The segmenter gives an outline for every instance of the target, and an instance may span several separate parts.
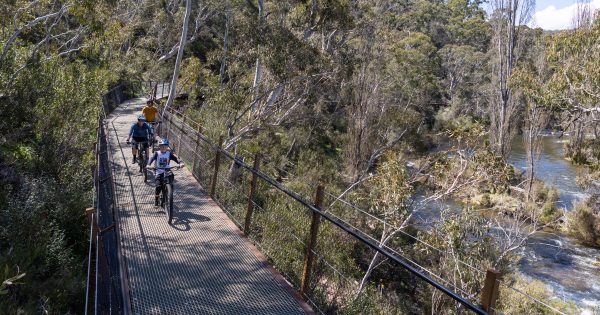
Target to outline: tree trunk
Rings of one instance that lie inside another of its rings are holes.
[[[518,57],[517,40],[517,29],[518,25],[526,24],[529,18],[530,10],[534,5],[533,0],[493,0],[491,3],[493,12],[498,16],[494,19],[493,26],[496,49],[495,64],[496,69],[494,70],[495,76],[492,83],[495,90],[492,97],[490,114],[492,121],[492,128],[490,132],[490,140],[497,154],[505,157],[509,154],[512,132],[514,129],[514,118],[516,107],[511,88],[507,85],[516,61]]]
[[[222,85],[224,81],[226,62],[226,58],[228,50],[228,40],[229,20],[230,14],[229,9],[228,9],[225,16],[225,29],[223,47],[223,56],[221,61],[220,74],[220,84]]]
[[[162,113],[163,117],[168,107],[172,106],[175,97],[176,91],[176,87],[182,58],[186,43],[187,35],[188,30],[189,18],[191,14],[191,0],[186,0],[186,9],[182,28],[182,32],[177,56],[172,79],[169,93],[167,101]]]
[[[262,72],[260,56],[261,51],[259,43],[258,50],[258,56],[256,60],[255,73],[253,84],[254,95],[253,98],[253,105],[251,110],[252,114],[256,109],[256,105],[255,101],[259,94],[259,86],[262,76]],[[259,21],[258,28],[259,28],[258,33],[257,31],[259,37],[261,33],[263,16],[264,8],[263,4],[263,0],[258,0],[258,17]]]

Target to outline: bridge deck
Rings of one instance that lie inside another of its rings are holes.
[[[297,299],[277,274],[270,269],[244,238],[240,237],[238,230],[219,207],[210,199],[187,170],[181,170],[175,173],[174,204],[175,212],[173,225],[168,224],[165,214],[154,207],[154,188],[149,184],[145,184],[137,166],[132,164],[131,149],[125,143],[129,129],[144,103],[144,99],[136,99],[121,104],[109,117],[108,129],[110,149],[113,157],[118,216],[121,238],[121,246],[125,259],[133,314],[303,314],[311,309]]]

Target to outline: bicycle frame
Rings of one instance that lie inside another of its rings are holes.
[[[173,217],[173,187],[174,175],[170,168],[165,169],[165,172],[159,175],[160,177],[157,178],[158,182],[157,188],[160,193],[161,207],[164,209],[168,219],[168,223],[171,224]]]
[[[149,158],[150,151],[147,155],[144,148],[145,144],[147,144],[151,145],[149,141],[139,141],[139,142],[134,140],[134,144],[137,151],[138,161],[140,172],[142,172],[144,177],[144,182],[148,181],[147,180],[147,174],[146,165]]]
[[[159,185],[162,187],[169,184],[173,184],[174,179],[174,175],[172,171],[168,170],[167,169],[162,175],[161,183]]]

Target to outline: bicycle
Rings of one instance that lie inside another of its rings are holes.
[[[152,150],[153,153],[157,151],[158,151],[157,141],[156,136],[160,135],[160,133],[159,129],[162,123],[161,121],[156,121],[152,122],[148,122],[148,124],[150,124],[153,130],[155,137],[151,142]]]
[[[137,160],[138,165],[139,163],[140,172],[143,173],[144,177],[144,182],[147,182],[147,170],[146,166],[148,159],[145,152],[144,145],[145,144],[149,142],[147,141],[144,141],[140,142],[135,142],[136,148],[138,153]],[[127,141],[127,144],[131,144],[131,141]]]
[[[159,192],[160,190],[160,205],[164,210],[167,216],[169,224],[172,224],[173,212],[173,189],[174,175],[171,169],[180,169],[180,166],[175,166],[159,167],[149,166],[148,170],[164,169],[165,171],[162,175],[157,178],[158,184],[156,187],[160,187]],[[181,163],[181,168],[183,165]]]
[[[148,122],[146,123],[150,124],[153,129],[155,135],[159,135],[158,129],[162,123],[162,121],[160,121],[156,120],[158,121]]]

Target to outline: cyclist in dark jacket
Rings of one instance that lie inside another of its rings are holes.
[[[144,115],[138,116],[138,121],[131,126],[127,140],[128,144],[130,140],[133,137],[132,145],[133,163],[136,163],[137,151],[136,143],[142,143],[147,158],[149,155],[149,143],[154,137],[153,130],[151,126],[145,122],[146,120]]]

